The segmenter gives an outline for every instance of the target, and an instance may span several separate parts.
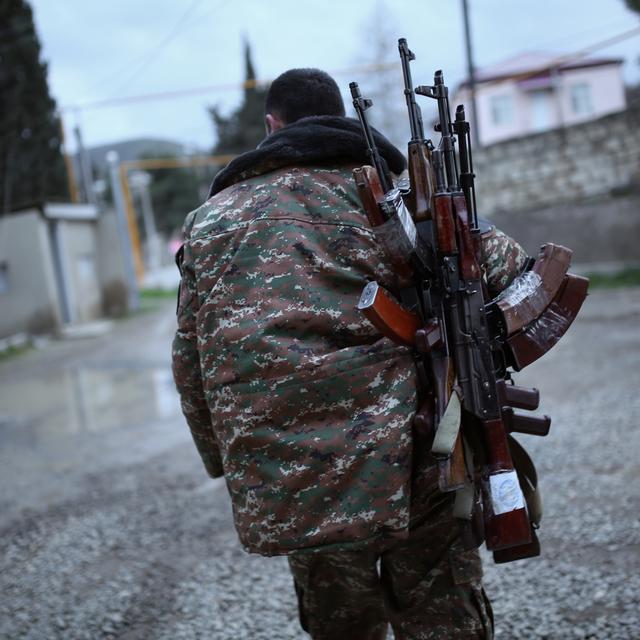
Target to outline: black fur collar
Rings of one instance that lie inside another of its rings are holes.
[[[369,163],[365,141],[359,121],[351,118],[328,116],[313,116],[304,118],[284,127],[262,141],[256,149],[238,156],[216,175],[210,189],[209,197],[237,182],[284,167],[308,164],[321,164],[325,162],[364,164]],[[377,131],[373,130],[375,140],[380,154],[392,173],[399,174],[406,168],[406,162],[402,153]]]

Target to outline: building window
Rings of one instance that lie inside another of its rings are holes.
[[[583,83],[571,86],[570,91],[572,110],[574,114],[581,115],[587,115],[593,113],[593,110],[591,94],[591,88],[589,84]]]
[[[542,131],[550,129],[554,125],[553,102],[553,95],[551,91],[547,89],[537,89],[529,93],[530,113],[530,122],[531,130],[536,131]]]
[[[9,289],[9,283],[8,264],[5,262],[0,262],[0,295],[8,293]]]
[[[493,124],[500,126],[511,124],[514,122],[514,109],[512,97],[508,95],[501,95],[491,97],[491,115]]]

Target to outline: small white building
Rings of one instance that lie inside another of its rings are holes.
[[[96,206],[87,204],[69,204],[45,203],[28,209],[8,213],[0,217],[0,339],[19,333],[43,333],[60,330],[64,326],[86,323],[101,317],[104,312],[125,311],[127,292],[114,214],[108,211],[100,214]]]
[[[476,106],[479,125],[479,141],[484,146],[507,139],[579,123],[624,110],[626,103],[622,70],[622,60],[610,58],[582,58],[563,62],[560,56],[547,53],[525,53],[493,66],[477,70],[475,82]],[[451,104],[452,108],[459,104],[465,104],[467,117],[474,127],[468,79],[459,86],[452,97]]]

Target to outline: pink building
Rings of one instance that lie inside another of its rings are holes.
[[[478,70],[476,74],[476,106],[478,113],[480,142],[484,146],[507,139],[591,120],[607,114],[624,110],[626,105],[622,68],[622,60],[610,58],[582,58],[564,62],[559,56],[545,53],[526,53],[507,60],[499,64]],[[452,96],[451,106],[465,103],[467,116],[471,120],[471,108],[468,81],[464,81]]]

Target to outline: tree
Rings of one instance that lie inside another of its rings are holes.
[[[40,60],[41,47],[34,28],[32,9],[25,0],[0,0],[0,118],[0,209],[2,213],[48,199],[67,199],[68,195],[55,102],[49,93],[47,78],[47,65]]]
[[[627,8],[638,13],[640,13],[640,0],[625,0],[625,5],[626,3]]]
[[[156,169],[151,172],[152,180],[150,187],[150,194],[158,230],[163,233],[169,234],[181,228],[187,213],[200,205],[204,197],[203,190],[207,188],[210,181],[208,171],[205,179],[193,168],[184,168],[174,168]]]
[[[366,48],[356,56],[357,63],[380,67],[375,72],[363,77],[360,83],[362,94],[373,100],[373,107],[367,114],[374,126],[399,148],[403,149],[408,141],[409,133],[406,105],[403,95],[404,89],[398,54],[398,37],[399,29],[394,15],[382,0],[378,0],[370,13],[365,19],[362,26],[363,40],[367,42]],[[349,116],[349,105],[346,110]]]
[[[244,46],[245,66],[245,85],[242,104],[228,116],[223,116],[220,112],[218,107],[210,107],[209,111],[217,134],[217,143],[213,150],[213,155],[232,154],[239,154],[252,149],[265,137],[264,120],[264,105],[267,89],[257,86],[255,73],[249,45],[246,41]]]

